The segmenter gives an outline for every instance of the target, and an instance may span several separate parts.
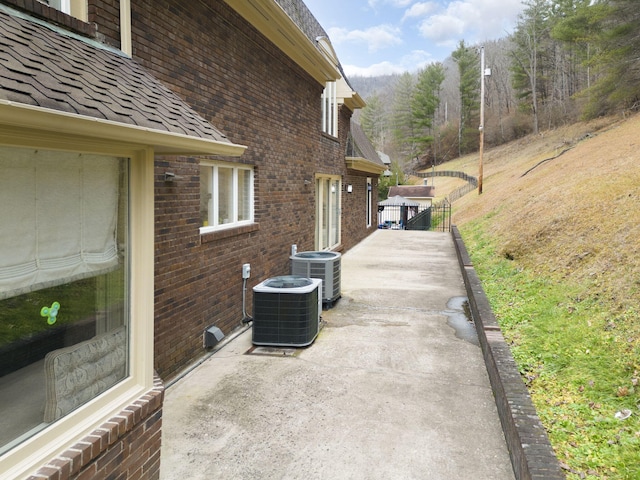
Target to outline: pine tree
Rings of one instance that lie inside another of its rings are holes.
[[[415,86],[414,76],[406,71],[399,79],[395,86],[395,101],[393,105],[392,118],[394,143],[399,146],[400,153],[406,158],[411,158],[417,153],[417,148],[414,140],[416,128],[411,105],[414,94]]]
[[[429,146],[433,143],[433,129],[434,117],[440,102],[440,90],[445,77],[444,66],[440,63],[436,63],[428,66],[418,74],[418,81],[413,98],[412,107],[412,113],[415,124],[417,128],[414,137],[414,141],[419,147],[421,152],[425,152]]]
[[[590,90],[592,98],[597,99],[598,103],[591,102],[591,109],[587,112],[589,116],[594,116],[607,113],[618,107],[627,108],[637,108],[640,104],[640,52],[640,11],[637,0],[605,0],[591,5],[590,10],[592,16],[601,28],[597,38],[598,51],[594,59],[594,65],[605,72]]]
[[[452,52],[452,57],[458,66],[460,82],[459,84],[460,104],[460,115],[458,135],[459,143],[459,155],[472,151],[477,148],[478,134],[477,125],[473,125],[473,121],[477,119],[479,107],[480,74],[478,53],[476,49],[466,46],[464,41],[461,41],[456,51]]]
[[[361,121],[361,125],[364,131],[377,149],[381,150],[384,148],[385,140],[387,117],[384,110],[384,106],[381,101],[378,95],[376,94],[367,99],[367,106],[362,110]]]

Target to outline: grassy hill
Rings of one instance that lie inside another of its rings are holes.
[[[640,479],[640,258],[640,115],[626,119],[605,119],[573,125],[520,140],[485,152],[483,194],[471,193],[454,203],[454,223],[458,225],[522,374],[568,478]],[[460,170],[477,176],[478,154],[439,166],[444,170]],[[447,188],[436,179],[436,190]]]

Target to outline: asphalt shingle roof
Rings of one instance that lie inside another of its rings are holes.
[[[434,187],[425,185],[403,185],[399,186],[390,186],[388,196],[390,197],[398,195],[402,196],[406,198],[433,198],[435,195],[435,191]]]
[[[361,125],[351,120],[350,132],[351,134],[351,138],[349,142],[347,156],[360,157],[380,165],[383,165],[383,163],[374,147],[362,128]]]
[[[91,41],[70,36],[39,21],[2,9],[0,13],[0,99],[23,104],[131,125],[206,139],[230,143],[223,134],[193,110],[181,99],[133,60],[112,50],[100,46]]]
[[[275,0],[291,19],[313,44],[317,46],[317,39],[320,37],[330,38],[327,33],[302,0]],[[350,87],[353,89],[346,75],[340,62],[336,59],[338,68],[342,76]]]

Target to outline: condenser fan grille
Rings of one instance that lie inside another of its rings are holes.
[[[321,279],[304,279],[308,285],[298,286],[291,286],[302,282],[292,281],[290,277],[284,280],[278,280],[270,279],[254,287],[253,306],[253,343],[257,345],[282,346],[306,346],[311,344],[319,332],[319,320],[321,309]]]
[[[297,253],[291,256],[291,274],[305,277],[318,278],[323,281],[322,301],[329,306],[341,296],[340,278],[341,274],[341,256],[340,252],[315,251],[310,252],[303,252]]]

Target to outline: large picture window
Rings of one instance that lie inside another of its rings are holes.
[[[0,147],[0,306],[0,455],[105,392],[128,376],[129,354],[129,160],[112,156],[84,154],[37,149]]]
[[[339,177],[317,177],[316,182],[316,204],[317,208],[316,217],[316,246],[317,250],[328,250],[339,245],[341,240],[341,231],[340,227],[341,211],[341,181]]]
[[[249,166],[224,163],[203,163],[200,168],[200,186],[201,198],[200,205],[202,232],[252,223],[254,214],[253,201],[253,169]]]

